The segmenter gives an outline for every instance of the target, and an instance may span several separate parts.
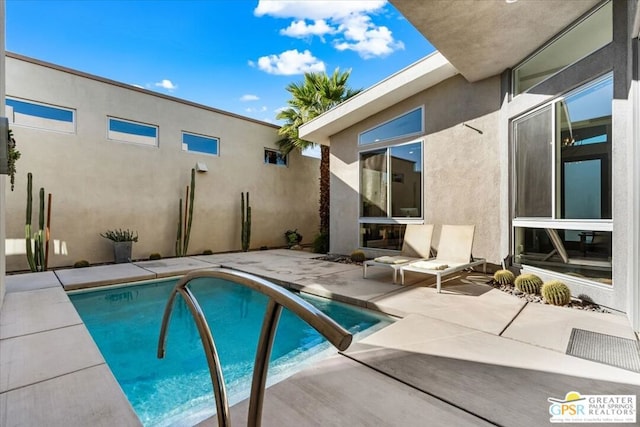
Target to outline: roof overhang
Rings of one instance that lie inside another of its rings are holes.
[[[455,0],[389,0],[429,41],[435,48],[443,54],[468,81],[473,82],[496,75],[517,64],[568,26],[597,5],[602,0],[547,0],[543,1],[531,0]]]
[[[299,127],[299,138],[320,144],[329,145],[329,137],[391,106],[447,79],[459,73],[441,53],[435,52],[387,78],[312,120]]]

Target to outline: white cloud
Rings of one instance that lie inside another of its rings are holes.
[[[257,108],[250,107],[245,109],[246,112],[249,113],[259,113],[267,111],[267,107],[265,106],[261,106],[263,107]]]
[[[336,20],[346,17],[353,14],[358,14],[375,12],[383,8],[387,4],[387,0],[373,0],[369,1],[361,0],[341,0],[339,3],[334,0],[320,0],[310,1],[288,0],[259,0],[258,5],[254,11],[254,15],[259,17],[266,15],[279,18],[292,18],[300,20],[306,19],[315,20],[329,19]]]
[[[335,48],[342,51],[349,50],[356,52],[364,59],[389,55],[396,50],[404,49],[404,44],[394,39],[391,31],[386,26],[379,26],[372,21],[371,15],[382,12],[387,3],[387,0],[343,0],[339,2],[328,0],[305,1],[285,0],[260,0],[254,12],[254,16],[269,16],[293,20],[288,27],[280,30],[280,34],[292,37],[301,38],[319,36],[324,42],[324,37],[331,35],[337,37],[332,41]]]
[[[256,66],[261,70],[270,74],[281,75],[290,75],[303,74],[306,72],[325,72],[325,64],[313,56],[309,50],[306,50],[302,53],[295,49],[283,52],[278,55],[271,55],[260,57],[256,63],[249,61],[250,66]]]
[[[347,50],[351,50],[356,52],[364,59],[387,56],[395,51],[404,49],[404,44],[400,41],[395,41],[390,30],[384,26],[376,26],[372,24],[368,16],[361,15],[348,18],[341,26],[341,30],[343,31],[344,39],[334,41],[334,47],[340,51]]]
[[[249,94],[244,94],[240,99],[240,101],[246,102],[249,101],[256,101],[260,99],[257,95]]]
[[[321,37],[325,35],[334,33],[336,30],[328,25],[325,20],[320,20],[314,21],[314,23],[309,25],[303,20],[295,20],[285,29],[280,30],[280,34],[296,38],[303,38],[311,36],[317,36]]]
[[[174,84],[170,81],[172,80],[164,79],[160,82],[158,82],[154,83],[154,86],[159,87],[166,89],[170,91],[177,89],[177,85]]]

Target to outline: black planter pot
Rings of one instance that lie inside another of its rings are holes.
[[[125,263],[131,261],[132,251],[132,241],[125,241],[121,242],[114,242],[114,251],[115,263]]]

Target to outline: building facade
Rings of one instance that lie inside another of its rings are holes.
[[[484,257],[498,265],[506,258],[524,270],[534,272],[545,279],[559,278],[568,284],[574,294],[628,314],[636,330],[640,330],[640,154],[638,150],[638,2],[623,0],[604,1],[492,2],[461,1],[448,3],[397,0],[392,3],[425,35],[438,51],[372,87],[301,128],[301,137],[331,146],[332,195],[331,252],[345,252],[361,247],[371,256],[400,250],[404,226],[409,223],[476,224],[473,256]]]
[[[277,149],[277,126],[11,53],[6,53],[6,113],[22,156],[18,162],[15,191],[6,190],[6,259],[8,272],[27,269],[24,240],[27,172],[33,173],[33,228],[38,229],[38,191],[41,187],[52,196],[50,258],[50,267],[68,266],[81,259],[94,263],[113,261],[112,244],[99,235],[110,229],[129,229],[138,232],[139,241],[133,245],[133,259],[145,259],[152,253],[174,256],[180,198],[184,201],[192,167],[197,169],[193,222],[188,254],[198,254],[206,250],[219,252],[241,250],[241,192],[249,192],[252,210],[251,249],[286,246],[285,230],[297,228],[310,241],[319,228],[317,216],[319,160],[295,152],[283,157]]]

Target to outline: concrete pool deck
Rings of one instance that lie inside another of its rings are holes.
[[[489,277],[478,273],[465,273],[444,282],[442,295],[435,292],[433,279],[407,274],[407,287],[391,284],[391,269],[371,268],[367,279],[362,279],[362,267],[317,260],[318,255],[300,251],[272,250],[179,258],[6,276],[7,292],[0,316],[0,425],[97,426],[141,425],[85,328],[64,290],[178,275],[191,270],[221,266],[259,275],[305,292],[371,308],[399,317],[399,321],[351,346],[348,350],[317,364],[267,389],[263,413],[264,426],[335,425],[370,425],[399,426],[424,425],[427,418],[432,425],[473,425],[538,426],[549,422],[549,397],[561,399],[571,390],[584,394],[640,394],[640,373],[565,354],[572,330],[579,329],[636,342],[637,338],[625,316],[528,303],[484,284]],[[247,401],[232,407],[232,423],[241,426],[246,418]],[[202,425],[216,425],[215,419],[203,421]]]

